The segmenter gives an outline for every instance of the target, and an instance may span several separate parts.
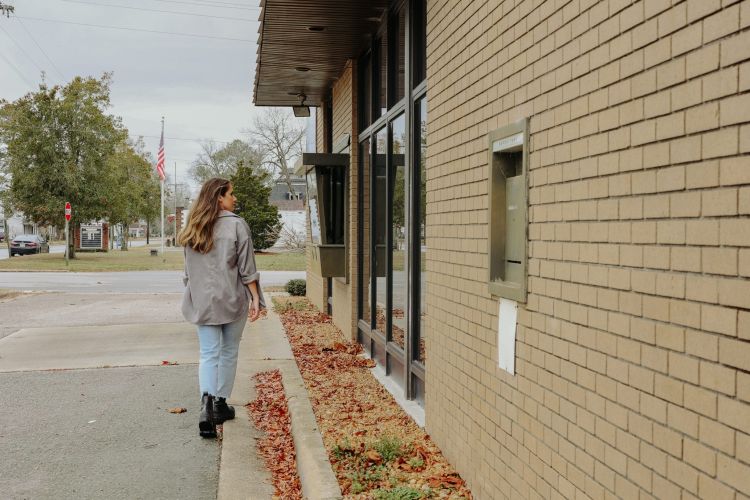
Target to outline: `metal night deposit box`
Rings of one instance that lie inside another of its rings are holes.
[[[346,246],[348,219],[348,170],[350,159],[348,154],[303,153],[302,164],[306,181],[308,214],[311,226],[312,255],[315,266],[322,277],[346,277]]]
[[[492,295],[520,302],[526,302],[527,282],[528,196],[527,180],[528,158],[528,120],[526,119],[491,132],[488,137],[490,173],[489,180],[489,272],[488,282],[489,290]]]

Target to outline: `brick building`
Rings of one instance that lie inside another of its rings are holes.
[[[316,105],[318,152],[348,155],[344,171],[330,168],[341,157],[308,156],[306,170],[319,199],[310,198],[308,297],[322,309],[330,307],[336,324],[358,341],[410,398],[423,405],[427,429],[479,498],[750,498],[750,78],[750,1],[722,0],[374,0],[368,1],[264,0],[254,98],[257,105],[287,106]],[[326,266],[335,254],[343,266]]]

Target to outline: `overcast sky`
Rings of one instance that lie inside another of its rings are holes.
[[[99,77],[104,72],[114,72],[111,113],[121,117],[132,137],[143,136],[148,149],[156,157],[161,116],[165,116],[165,147],[168,171],[171,177],[177,162],[177,182],[186,181],[187,169],[200,149],[201,140],[229,141],[244,136],[241,131],[249,127],[256,112],[252,104],[252,98],[258,30],[259,0],[0,0],[15,7],[15,17],[0,19],[0,98],[14,100],[36,87],[40,80],[40,70],[46,71],[48,84],[64,83],[78,75]],[[138,30],[168,32],[173,34],[156,33]]]

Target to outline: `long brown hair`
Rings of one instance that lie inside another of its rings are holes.
[[[220,196],[224,196],[230,187],[230,181],[222,178],[212,178],[204,183],[197,199],[191,208],[186,226],[179,234],[178,243],[183,246],[187,246],[202,254],[208,253],[213,247],[213,227],[219,215],[220,211],[218,200]]]

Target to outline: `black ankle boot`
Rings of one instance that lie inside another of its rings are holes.
[[[235,409],[227,404],[225,398],[217,397],[214,400],[214,404],[213,408],[214,412],[214,419],[216,424],[221,424],[227,420],[231,420],[235,418]]]
[[[208,438],[216,438],[216,424],[214,414],[214,397],[204,392],[201,402],[201,410],[199,418],[199,433],[201,437]]]

